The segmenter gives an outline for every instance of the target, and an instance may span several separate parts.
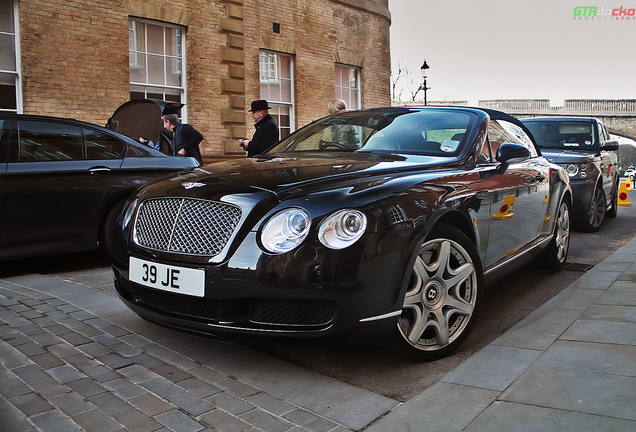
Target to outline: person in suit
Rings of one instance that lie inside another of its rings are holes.
[[[239,140],[239,144],[247,153],[248,157],[256,155],[261,153],[279,141],[279,130],[276,123],[269,113],[271,108],[266,100],[257,100],[252,102],[250,111],[255,124],[256,130],[251,140],[243,139]]]
[[[189,124],[182,124],[179,120],[177,114],[166,114],[162,116],[164,128],[173,134],[173,146],[177,156],[186,156],[195,158],[201,165],[202,162],[202,156],[199,148],[199,144],[203,139],[203,135]]]

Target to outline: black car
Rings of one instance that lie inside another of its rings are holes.
[[[105,244],[113,237],[110,232],[125,202],[138,187],[159,176],[195,167],[199,164],[191,158],[169,157],[128,137],[99,126],[71,119],[15,114],[0,114],[0,259],[84,251],[98,248],[98,242]]]
[[[319,120],[295,132],[259,157],[214,163],[143,187],[128,203],[119,222],[128,252],[114,263],[115,286],[122,300],[145,319],[183,330],[221,336],[244,335],[306,338],[357,334],[358,330],[390,334],[398,347],[419,360],[429,360],[449,354],[467,337],[477,312],[485,283],[540,253],[552,267],[563,267],[568,253],[571,198],[566,170],[543,159],[520,121],[497,111],[446,107],[390,108],[343,112]]]
[[[575,226],[584,231],[593,232],[599,230],[606,216],[617,217],[620,176],[618,164],[618,142],[611,139],[604,124],[595,118],[575,117],[538,117],[521,120],[532,133],[542,153],[549,161],[563,166],[567,169],[573,194],[572,218]]]

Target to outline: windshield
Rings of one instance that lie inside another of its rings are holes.
[[[267,153],[312,152],[358,152],[401,153],[434,156],[456,156],[460,152],[464,137],[469,129],[473,115],[469,112],[445,110],[407,110],[402,109],[385,111],[357,111],[345,112],[326,117],[311,124],[291,135]]]
[[[592,127],[592,123],[587,122],[567,121],[529,121],[524,123],[532,133],[539,147],[560,148],[576,150],[577,149],[594,150],[595,141]]]

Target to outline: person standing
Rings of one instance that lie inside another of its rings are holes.
[[[328,114],[334,114],[336,113],[347,109],[345,101],[341,99],[336,99],[328,103],[327,108]]]
[[[250,111],[255,124],[256,130],[251,140],[243,139],[239,140],[239,144],[247,153],[248,157],[256,155],[261,153],[279,141],[279,129],[276,123],[269,113],[271,108],[266,100],[257,100],[252,102]]]
[[[202,156],[199,148],[199,144],[203,139],[203,135],[189,124],[183,124],[179,122],[177,114],[166,114],[162,116],[164,128],[173,134],[173,146],[177,155],[182,156],[193,157],[202,165]]]

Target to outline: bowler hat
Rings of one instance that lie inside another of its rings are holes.
[[[250,112],[261,110],[271,109],[271,107],[269,107],[268,102],[265,100],[257,100],[251,102],[251,107]]]

